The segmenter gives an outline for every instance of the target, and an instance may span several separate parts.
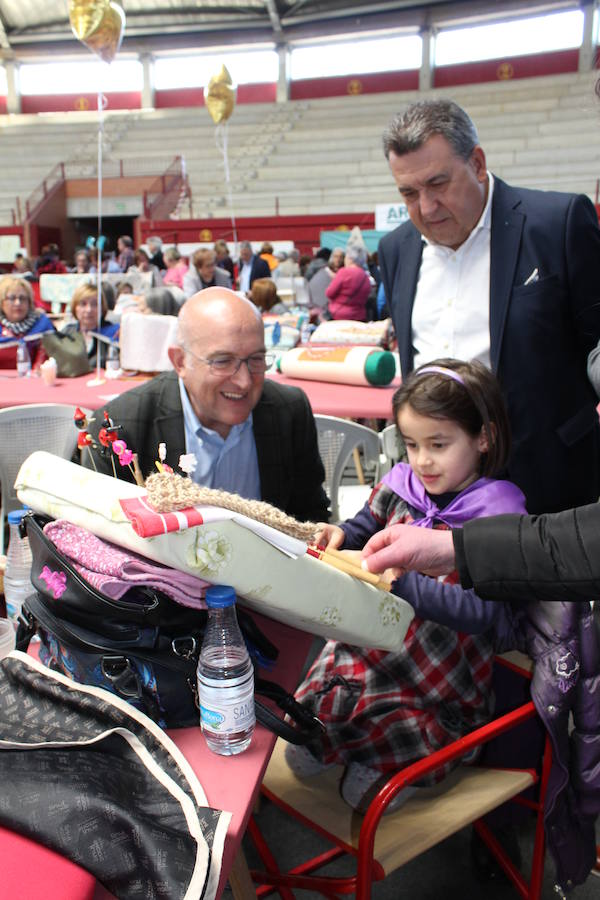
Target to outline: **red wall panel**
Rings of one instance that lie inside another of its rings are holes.
[[[82,111],[95,110],[98,104],[97,94],[86,93],[80,94],[29,96],[22,96],[21,101],[21,108],[23,113],[62,112],[78,110]],[[107,104],[106,109],[110,110],[123,109],[141,109],[141,92],[120,92],[106,94]]]
[[[310,79],[304,79],[291,82],[290,87],[290,99],[295,100],[317,98],[331,96],[344,96],[352,94],[375,93],[418,89],[419,74],[417,70],[368,74]]]
[[[579,51],[576,49],[557,52],[475,62],[437,67],[434,73],[434,87],[441,87],[540,76],[576,72],[578,68]]]
[[[349,230],[357,224],[364,229],[371,229],[375,227],[373,213],[351,213],[322,215],[258,217],[236,218],[238,240],[262,241],[266,240],[292,240],[301,252],[311,252],[313,247],[318,247],[320,242],[320,232],[340,229]],[[232,224],[229,218],[222,219],[165,221],[150,221],[138,220],[140,231],[140,244],[151,234],[160,235],[165,243],[190,243],[213,242],[221,237],[233,246]]]
[[[434,87],[440,87],[564,73],[577,71],[579,51],[575,49],[555,52],[438,67],[434,71]],[[290,83],[290,99],[294,100],[409,90],[418,90],[419,74],[417,70],[298,80]],[[21,101],[23,113],[52,112],[95,109],[97,105],[97,94],[73,94],[66,95],[24,96]],[[183,107],[204,107],[203,87],[155,91],[156,108]],[[276,83],[240,85],[237,90],[237,102],[241,104],[276,102]],[[141,92],[107,93],[108,109],[139,109],[141,105]],[[6,97],[0,97],[0,114],[6,113]]]
[[[188,107],[204,107],[204,89],[199,87],[168,90],[159,90],[155,92],[155,108]],[[275,83],[241,85],[237,87],[236,103],[258,103],[275,102],[277,87]]]

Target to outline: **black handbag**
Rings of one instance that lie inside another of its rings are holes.
[[[66,674],[78,682],[104,688],[122,697],[166,729],[199,724],[197,700],[196,669],[207,618],[206,611],[181,606],[160,591],[138,586],[133,587],[118,601],[110,598],[89,584],[43,532],[44,518],[30,513],[23,517],[21,528],[28,536],[33,558],[31,578],[35,592],[24,601],[17,636],[17,649],[26,650],[33,635],[37,633],[40,639],[40,658],[45,664]],[[292,721],[285,721],[274,711],[255,698],[257,721],[291,743],[306,744],[322,732],[322,724],[278,684],[255,676],[255,692],[274,702]],[[254,665],[273,666],[278,654],[277,649],[262,632],[248,611],[237,607],[238,620]]]

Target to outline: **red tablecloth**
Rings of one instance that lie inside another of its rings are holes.
[[[235,856],[238,850],[275,742],[275,735],[258,725],[249,749],[236,757],[221,757],[209,751],[199,727],[169,730],[169,735],[188,759],[203,786],[210,806],[232,812],[223,855],[219,895],[224,887]],[[40,900],[90,900],[95,896],[97,900],[110,896],[89,874],[64,858],[17,834],[0,828],[0,900]],[[279,649],[278,663],[273,671],[264,675],[292,691],[297,684],[312,639],[310,635],[256,614],[257,623]]]
[[[276,373],[267,375],[267,377],[282,384],[299,387],[307,394],[314,413],[336,416],[341,418],[364,419],[374,418],[383,419],[392,419],[392,397],[400,382],[399,378],[394,380],[391,385],[383,387],[350,385],[293,378]]]
[[[96,374],[58,380],[53,387],[46,387],[38,376],[20,378],[13,372],[3,372],[0,376],[0,407],[24,405],[35,403],[57,403],[83,407],[94,410],[109,402],[112,398],[140,384],[145,378],[138,376],[106,381],[99,385],[90,384]],[[372,418],[386,419],[391,418],[391,401],[399,380],[386,387],[356,386],[291,378],[276,373],[266,376],[278,382],[302,388],[307,395],[314,413],[332,415],[340,417],[361,419]]]
[[[96,885],[95,878],[75,864],[25,837],[6,830],[0,826],[0,900],[38,900],[42,897],[46,900],[93,900]]]
[[[16,372],[4,371],[0,375],[0,407],[16,406],[37,403],[56,403],[82,407],[94,410],[100,407],[114,397],[139,384],[146,379],[138,376],[113,380],[106,380],[99,384],[93,384],[95,373],[77,377],[57,379],[56,384],[50,387],[44,385],[40,376],[18,377]]]

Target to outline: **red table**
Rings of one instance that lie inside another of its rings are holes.
[[[0,407],[24,405],[35,403],[57,403],[83,407],[94,410],[109,402],[112,398],[142,383],[146,378],[141,375],[106,381],[100,385],[89,385],[95,377],[94,373],[74,378],[58,379],[53,387],[46,387],[38,376],[19,378],[14,372],[4,371],[0,373]],[[314,413],[331,415],[346,418],[363,419],[372,418],[391,419],[391,403],[394,392],[399,385],[399,379],[387,387],[358,386],[290,378],[274,372],[266,377],[280,383],[300,387],[307,395]]]
[[[314,413],[354,419],[392,419],[392,396],[400,384],[400,380],[396,379],[388,386],[383,387],[369,386],[359,386],[287,377],[278,373],[269,373],[267,377],[282,384],[301,388],[307,395]]]
[[[94,410],[109,402],[113,398],[148,379],[143,376],[135,376],[112,380],[106,380],[97,386],[89,383],[96,378],[94,372],[75,378],[58,378],[54,386],[49,387],[44,384],[40,376],[18,377],[16,372],[0,370],[0,407],[17,406],[38,403],[55,403],[82,407]]]
[[[275,735],[258,725],[249,749],[237,757],[221,757],[209,751],[199,728],[171,729],[169,735],[186,757],[200,780],[210,805],[232,813],[225,843],[218,895],[222,893],[230,874],[235,875],[239,889],[238,898],[244,895],[244,877],[249,878],[243,854],[240,850],[242,838],[276,739]],[[59,855],[12,832],[0,828],[0,900],[10,900],[43,897],[47,900],[89,900],[93,896],[98,900],[112,896],[88,873]],[[255,614],[258,624],[280,650],[275,670],[264,674],[292,692],[297,684],[313,636]]]

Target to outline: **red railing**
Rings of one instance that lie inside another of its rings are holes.
[[[160,220],[167,219],[171,213],[176,207],[184,190],[187,198],[191,202],[184,162],[182,156],[176,156],[170,165],[152,184],[148,190],[144,191],[143,199],[144,203],[144,218],[152,220]]]
[[[191,201],[183,162],[180,157],[148,158],[140,158],[105,160],[102,167],[102,178],[127,178],[143,176],[156,176],[157,171],[167,165],[165,172],[156,178],[149,190],[144,193],[144,208],[163,210],[162,199],[168,207],[166,215],[174,209],[184,186]],[[58,163],[22,204],[19,196],[15,200],[15,206],[11,211],[12,225],[22,225],[37,215],[42,207],[67,179],[97,178],[97,167],[92,161],[82,162]],[[171,194],[175,194],[174,201],[170,202]],[[153,213],[152,218],[158,217]]]
[[[31,219],[50,198],[65,182],[65,172],[64,163],[61,162],[56,165],[45,179],[34,190],[30,195],[25,202],[25,220]],[[18,220],[18,224],[23,224],[21,216],[21,212],[19,200],[17,198]],[[13,219],[17,218],[13,210]]]

